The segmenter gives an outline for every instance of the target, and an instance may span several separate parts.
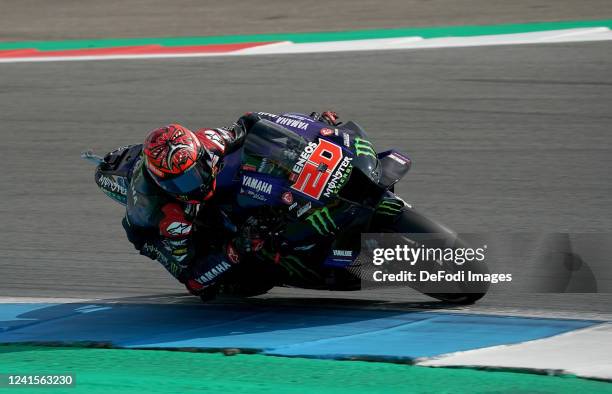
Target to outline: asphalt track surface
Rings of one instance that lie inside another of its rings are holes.
[[[415,160],[412,171],[396,190],[418,208],[459,232],[612,232],[612,183],[608,172],[612,164],[611,124],[612,82],[612,43],[585,43],[279,56],[10,64],[0,64],[0,156],[2,160],[0,199],[0,296],[100,298],[156,302],[198,302],[195,298],[178,296],[182,289],[158,264],[138,255],[127,241],[119,224],[124,210],[98,191],[93,181],[93,167],[79,158],[79,152],[92,147],[102,153],[120,145],[141,141],[148,130],[175,121],[191,127],[226,125],[249,109],[276,112],[333,109],[365,126],[378,149],[393,147],[408,153]],[[463,310],[524,314],[611,318],[611,294],[503,294],[488,296],[477,305]],[[323,302],[354,307],[415,308],[434,309],[444,307],[407,289],[349,293],[309,292],[281,288],[254,302],[319,304]]]
[[[103,2],[92,0],[57,0],[51,1],[29,0],[0,0],[0,41],[31,40],[59,40],[85,38],[162,37],[293,32],[327,31],[403,27],[537,22],[542,21],[604,19],[612,17],[612,2],[605,0],[416,0],[255,0],[225,0],[221,2],[213,0],[108,0]]]

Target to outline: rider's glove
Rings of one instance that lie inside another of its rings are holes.
[[[260,251],[264,247],[265,232],[267,228],[266,226],[260,223],[254,218],[249,218],[240,230],[239,235],[229,242],[227,248],[228,256],[232,252],[238,253],[238,256],[242,257],[248,254]]]
[[[209,301],[213,300],[216,296],[220,287],[214,284],[207,286],[201,284],[194,280],[190,280],[186,282],[185,281],[185,285],[190,294],[195,296],[199,296],[203,301]]]
[[[237,237],[231,241],[228,248],[228,252],[233,248],[241,257],[247,254],[254,253],[259,251],[263,248],[264,244],[264,239],[256,235],[248,235],[246,236],[242,235]]]
[[[199,283],[193,279],[191,279],[184,282],[185,286],[189,292],[193,295],[198,296],[208,287]]]
[[[237,138],[243,138],[244,136],[256,122],[260,120],[262,117],[255,113],[249,112],[244,115],[236,121],[234,128]]]
[[[218,129],[224,137],[226,144],[224,154],[226,155],[235,151],[241,147],[248,132],[255,123],[261,119],[261,117],[254,113],[247,113],[237,120],[233,125],[233,126],[227,129]]]
[[[330,125],[331,126],[337,126],[343,123],[338,120],[338,115],[336,112],[332,111],[326,111],[320,114],[316,112],[311,113],[311,117],[316,120],[324,122]]]

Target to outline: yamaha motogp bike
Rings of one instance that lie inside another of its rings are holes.
[[[393,150],[377,152],[365,132],[357,123],[350,121],[337,126],[331,126],[299,113],[276,114],[258,113],[260,119],[249,128],[243,147],[223,158],[223,166],[217,177],[215,198],[224,217],[212,226],[205,221],[196,222],[194,234],[206,232],[209,243],[211,234],[219,234],[220,240],[246,227],[253,229],[265,239],[264,247],[253,255],[248,263],[241,262],[237,273],[225,275],[220,284],[221,291],[248,296],[261,294],[275,286],[330,290],[359,290],[374,282],[365,267],[370,263],[362,257],[362,235],[369,233],[394,233],[413,246],[428,242],[414,239],[414,234],[435,234],[437,239],[456,249],[467,248],[467,244],[451,230],[420,213],[394,193],[394,186],[410,169],[411,159],[403,153]],[[125,205],[131,170],[141,158],[142,144],[118,148],[102,157],[86,151],[82,156],[97,163],[95,180],[100,189],[115,201]],[[407,285],[442,301],[463,304],[473,303],[486,293],[489,284],[458,281],[452,291],[436,292],[415,283]],[[455,263],[440,260],[437,267],[451,274],[460,268]],[[488,274],[487,264],[479,263],[469,267],[472,273]]]

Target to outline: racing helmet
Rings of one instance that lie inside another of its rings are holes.
[[[192,131],[178,124],[172,124],[152,131],[146,137],[143,148],[145,165],[149,174],[154,181],[162,190],[180,200],[195,203],[201,202],[210,198],[214,192],[216,170],[212,165],[211,155]]]

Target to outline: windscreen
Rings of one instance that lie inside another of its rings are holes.
[[[243,164],[247,166],[253,166],[259,172],[271,173],[280,172],[286,173],[290,172],[307,143],[302,137],[268,120],[262,119],[257,122],[250,130],[245,140],[243,158]]]

